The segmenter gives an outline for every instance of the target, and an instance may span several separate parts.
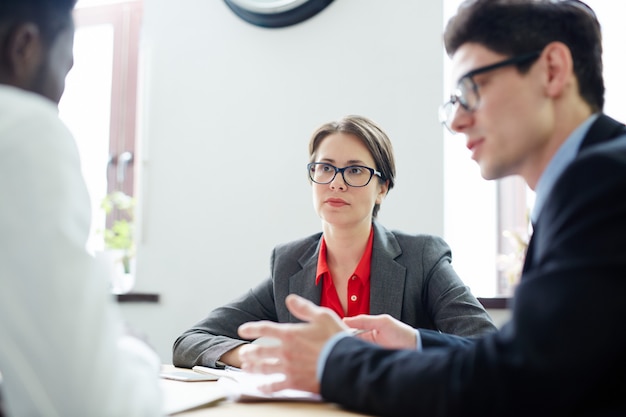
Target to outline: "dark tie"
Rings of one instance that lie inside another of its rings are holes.
[[[527,248],[523,267],[522,272],[522,278],[525,272],[530,269],[530,268],[533,263],[533,252],[534,242],[535,232],[534,234],[535,229],[535,225],[536,224],[532,223],[532,230],[529,242]]]

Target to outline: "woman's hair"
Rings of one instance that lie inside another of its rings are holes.
[[[600,25],[592,9],[582,2],[575,0],[554,1],[548,0],[467,0],[460,5],[456,15],[448,22],[444,34],[444,41],[447,54],[451,56],[465,43],[477,43],[496,53],[511,56],[520,55],[543,50],[545,46],[554,41],[562,42],[569,48],[572,56],[574,69],[581,97],[586,101],[595,112],[602,110],[604,103],[604,85],[602,73],[602,42]],[[528,70],[529,64],[518,64],[518,70],[523,73]]]
[[[311,137],[309,144],[309,148],[310,162],[315,162],[318,148],[323,139],[332,134],[337,133],[351,134],[357,138],[367,147],[375,162],[375,169],[381,172],[382,178],[378,177],[381,184],[388,180],[388,188],[387,192],[393,188],[395,176],[395,164],[393,150],[391,142],[389,138],[383,130],[374,122],[362,116],[354,115],[350,115],[344,117],[339,120],[327,123],[318,128]],[[380,208],[380,204],[375,204],[373,211],[373,217],[375,218]]]

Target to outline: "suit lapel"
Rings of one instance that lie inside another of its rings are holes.
[[[398,319],[401,317],[405,285],[406,273],[406,269],[394,260],[403,252],[394,235],[376,222],[374,222],[374,239],[372,255],[370,279],[370,314],[381,314],[386,313]]]
[[[617,121],[604,114],[600,114],[594,123],[590,127],[581,144],[579,151],[593,145],[607,141],[618,136],[625,130],[625,125]]]
[[[619,136],[626,133],[626,127],[621,123],[604,114],[600,114],[597,119],[593,122],[582,141],[578,153],[594,145],[606,142]],[[539,236],[533,224],[533,233],[530,239],[525,258],[523,268],[523,272],[530,270],[535,264],[535,241]],[[541,213],[537,221],[538,225],[541,217]]]

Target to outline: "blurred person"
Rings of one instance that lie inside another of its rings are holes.
[[[71,134],[58,117],[57,105],[64,90],[66,76],[73,64],[74,27],[72,13],[76,0],[0,0],[0,340],[1,405],[5,416],[151,416],[161,415],[161,395],[158,383],[159,359],[152,349],[126,332],[104,275],[95,266],[95,261],[85,250],[90,227],[90,202],[82,175],[77,148]]]

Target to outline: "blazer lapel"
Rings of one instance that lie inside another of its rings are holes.
[[[317,305],[321,304],[321,285],[315,286],[315,280],[317,269],[317,262],[321,238],[317,243],[313,245],[302,255],[298,261],[302,269],[289,278],[289,293],[297,294],[311,301]],[[290,322],[296,322],[301,321],[293,317],[290,312]]]
[[[403,252],[396,239],[392,233],[374,221],[374,237],[370,276],[370,314],[388,314],[400,320],[402,309],[406,275],[406,269],[393,260]],[[303,268],[289,278],[289,293],[299,294],[318,305],[321,303],[321,285],[315,286],[315,277],[317,269],[317,262],[321,237],[320,240],[302,255],[298,261]],[[301,321],[289,314],[290,322],[296,322]]]
[[[376,222],[374,222],[374,237],[371,266],[370,281],[370,314],[381,314],[386,313],[397,319],[401,318],[406,275],[406,268],[394,261],[403,252],[394,235]]]

